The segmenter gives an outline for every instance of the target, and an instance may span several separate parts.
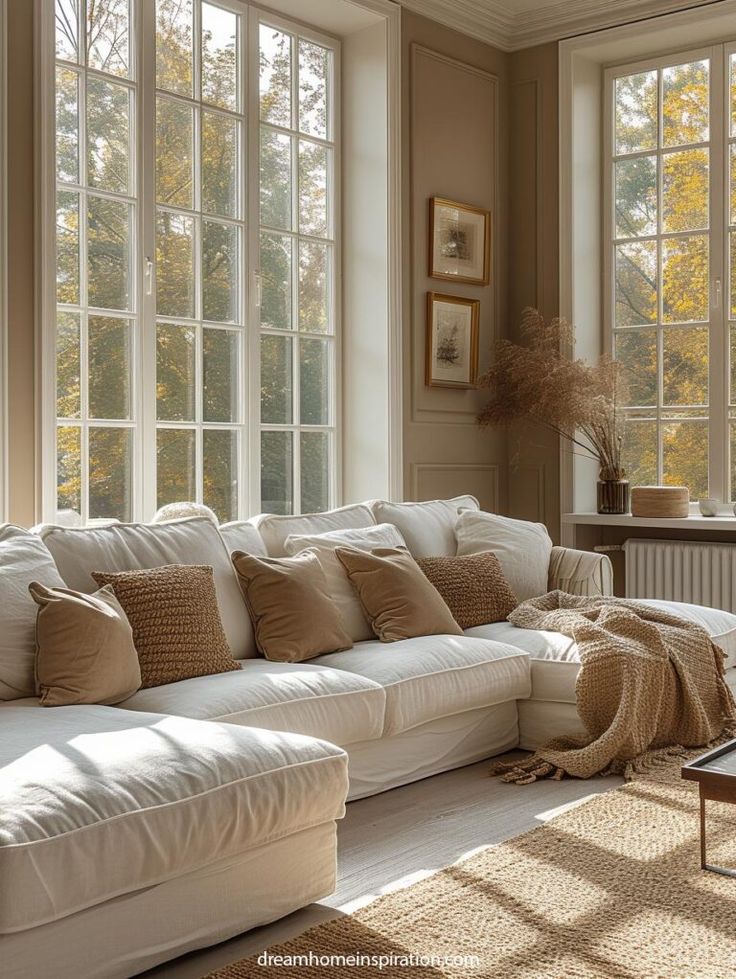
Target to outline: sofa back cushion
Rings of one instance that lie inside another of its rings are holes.
[[[0,633],[0,700],[11,700],[35,695],[36,616],[37,607],[29,592],[29,584],[35,580],[50,588],[64,587],[64,583],[47,548],[39,537],[27,531],[11,525],[0,525],[0,614],[3,618]]]
[[[249,521],[237,520],[219,526],[219,532],[230,554],[237,550],[256,556],[266,556],[267,552],[264,542],[256,526]]]
[[[155,568],[175,564],[212,566],[220,614],[229,646],[235,659],[249,658],[257,655],[251,623],[226,546],[213,522],[204,516],[152,525],[135,523],[83,529],[46,526],[40,532],[44,542],[53,556],[60,574],[69,588],[88,593],[96,591],[98,586],[92,577],[92,572],[106,572],[111,573]]]
[[[390,524],[380,524],[371,527],[333,531],[318,535],[290,535],[285,542],[285,549],[288,555],[296,555],[308,549],[316,554],[326,578],[328,592],[332,601],[338,609],[344,625],[354,642],[373,640],[376,636],[342,564],[335,553],[337,546],[346,547],[362,551],[370,551],[374,548],[382,547],[397,548],[405,545],[398,528]]]
[[[411,554],[416,558],[434,556],[454,556],[457,552],[455,528],[459,513],[465,510],[479,511],[478,501],[473,496],[463,496],[452,499],[421,502],[395,503],[384,501],[375,501],[370,505],[377,522],[394,524],[402,535]]]
[[[253,521],[264,542],[268,555],[276,557],[287,556],[284,546],[288,535],[311,535],[346,529],[355,529],[375,525],[376,521],[368,505],[364,504],[355,504],[322,513],[297,515],[299,516],[266,514],[255,517]]]
[[[459,517],[456,530],[459,556],[489,551],[495,553],[510,587],[519,601],[547,593],[548,573],[552,547],[552,542],[544,525],[483,512],[464,511]]]

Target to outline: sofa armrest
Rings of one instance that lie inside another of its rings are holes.
[[[548,586],[550,590],[558,589],[573,595],[590,596],[613,595],[613,567],[607,555],[588,551],[575,550],[554,545],[551,553],[548,578]]]

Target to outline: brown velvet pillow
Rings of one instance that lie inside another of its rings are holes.
[[[215,674],[241,669],[233,659],[223,628],[218,607],[212,566],[167,565],[157,568],[111,573],[93,572],[92,577],[100,585],[111,585],[130,623],[141,669],[142,688],[158,686],[197,676]]]
[[[346,548],[337,548],[335,553],[343,565],[377,637],[383,642],[391,642],[416,637],[440,634],[457,635],[462,634],[447,605],[435,587],[431,584],[407,549],[377,548],[368,553]]]
[[[308,549],[293,557],[285,558],[256,557],[237,550],[231,556],[252,621],[258,650],[269,660],[280,662],[300,662],[320,655],[352,648],[353,642],[328,591],[327,580],[317,555]]]
[[[141,672],[130,625],[111,588],[107,586],[90,595],[63,588],[49,588],[34,580],[29,586],[30,594],[38,606],[36,629],[36,688],[42,706],[49,707],[83,704],[115,704],[126,699],[138,690],[141,684]]]
[[[497,557],[490,551],[464,556],[444,556],[420,558],[417,563],[429,580],[442,596],[459,626],[464,629],[505,620],[518,603],[504,575]]]

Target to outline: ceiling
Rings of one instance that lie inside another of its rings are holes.
[[[402,6],[508,51],[512,51],[542,43],[638,20],[678,10],[710,4],[718,0],[611,0],[399,0]]]

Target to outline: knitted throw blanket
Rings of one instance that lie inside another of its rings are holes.
[[[519,628],[560,632],[574,639],[579,648],[581,664],[576,683],[577,709],[588,736],[555,738],[542,747],[526,762],[496,765],[493,771],[507,781],[525,784],[542,777],[560,778],[566,774],[584,779],[596,774],[625,773],[657,761],[658,754],[671,756],[674,750],[707,745],[730,730],[736,717],[736,704],[724,677],[724,655],[703,628],[666,611],[618,598],[575,596],[557,591],[521,603],[508,618]]]

